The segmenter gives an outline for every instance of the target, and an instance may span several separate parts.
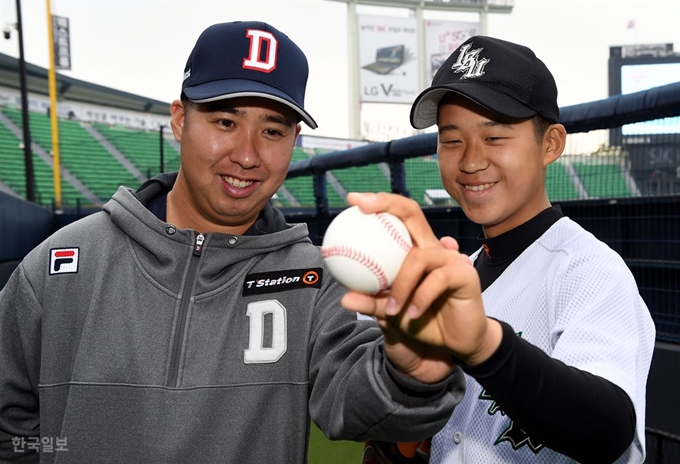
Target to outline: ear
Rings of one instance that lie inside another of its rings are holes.
[[[171,114],[170,124],[175,138],[178,142],[181,142],[182,135],[185,118],[185,109],[183,103],[178,99],[172,102],[170,110]]]
[[[543,164],[546,167],[558,159],[564,151],[566,144],[566,137],[567,135],[566,130],[562,124],[551,124],[546,131],[543,138],[544,158]]]

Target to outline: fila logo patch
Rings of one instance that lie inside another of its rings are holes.
[[[322,268],[313,268],[311,269],[283,270],[279,271],[250,274],[246,276],[244,283],[242,295],[245,296],[279,292],[303,288],[321,288]]]
[[[78,272],[78,268],[79,248],[59,248],[50,250],[50,262],[49,275],[62,274],[70,274]]]
[[[461,77],[461,79],[481,77],[484,73],[484,68],[491,60],[486,58],[479,59],[479,55],[483,48],[479,48],[471,51],[472,42],[461,47],[461,49],[456,62],[451,67],[452,70],[457,73],[464,73]]]
[[[242,68],[255,70],[268,73],[276,69],[277,62],[278,42],[274,35],[270,32],[254,29],[247,29],[246,36],[250,39],[249,54],[247,58],[244,58]],[[262,60],[262,51],[266,44],[266,54]]]

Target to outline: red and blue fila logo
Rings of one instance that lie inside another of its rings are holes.
[[[49,275],[62,274],[77,273],[78,271],[79,248],[59,248],[50,250],[50,264]]]
[[[272,33],[265,31],[254,29],[248,29],[246,35],[250,40],[249,53],[248,57],[243,59],[243,68],[248,69],[255,70],[268,73],[276,69],[278,49],[278,41]],[[263,60],[261,56],[263,47],[266,42],[266,54]]]

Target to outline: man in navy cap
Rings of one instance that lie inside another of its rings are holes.
[[[308,67],[304,53],[283,33],[262,22],[237,22],[212,25],[201,34],[187,62],[180,99],[171,104],[171,128],[182,149],[180,172],[161,174],[135,190],[121,186],[102,210],[59,230],[26,256],[0,294],[0,460],[29,462],[126,463],[305,462],[310,418],[332,439],[421,440],[440,430],[463,395],[463,375],[448,354],[391,329],[384,341],[378,324],[343,308],[339,302],[347,291],[329,276],[318,248],[309,241],[306,225],[290,225],[269,201],[285,179],[301,120],[314,129],[317,124],[303,106]]]

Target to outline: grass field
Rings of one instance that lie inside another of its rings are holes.
[[[329,441],[318,428],[312,422],[310,437],[310,441],[308,457],[308,464],[361,464],[361,460],[363,451],[363,443],[347,441]]]

